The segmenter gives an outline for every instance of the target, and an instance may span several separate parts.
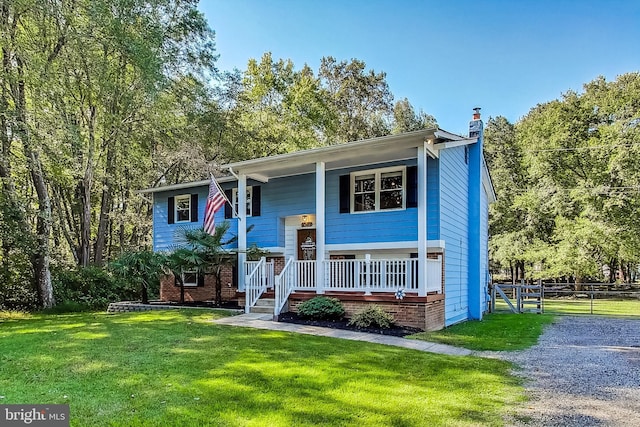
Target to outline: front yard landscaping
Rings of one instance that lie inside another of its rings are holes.
[[[511,351],[525,349],[535,345],[545,326],[553,322],[553,315],[545,314],[504,314],[488,314],[484,316],[482,321],[469,321],[454,325],[439,331],[421,333],[410,336],[410,338],[453,345],[479,351]]]
[[[260,426],[349,425],[503,425],[503,415],[523,396],[522,388],[510,374],[511,365],[503,361],[473,357],[451,357],[380,345],[329,338],[215,325],[210,319],[225,314],[202,310],[175,310],[113,315],[94,313],[59,315],[9,315],[0,313],[0,404],[21,403],[69,403],[72,426]]]

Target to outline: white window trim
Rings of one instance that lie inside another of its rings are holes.
[[[247,212],[246,216],[251,218],[252,214],[252,210],[253,204],[252,205],[253,191],[253,186],[247,186]],[[232,214],[232,218],[237,218],[236,212],[238,211],[239,207],[237,206],[238,204],[237,196],[238,190],[237,188],[233,188],[232,193],[232,203],[234,208],[234,212]]]
[[[350,177],[350,214],[360,214],[398,211],[406,209],[406,166],[394,166],[391,167],[351,172]],[[380,209],[381,174],[400,171],[402,175],[402,207],[391,209]],[[371,210],[355,211],[355,178],[362,175],[374,175],[375,179],[375,209]]]
[[[175,218],[174,222],[177,223],[186,223],[191,222],[191,213],[192,209],[191,202],[191,195],[189,194],[184,194],[176,196],[175,195],[174,202],[174,218]],[[182,198],[186,198],[188,201],[189,208],[188,209],[188,219],[186,220],[179,220],[178,209],[179,204],[178,200]]]
[[[187,271],[182,273],[182,279],[184,287],[197,287],[198,285],[199,273],[195,271]],[[185,282],[185,274],[194,274],[195,280],[195,282]]]

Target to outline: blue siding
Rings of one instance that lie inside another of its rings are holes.
[[[287,216],[315,213],[315,173],[283,178],[273,179],[266,183],[261,185],[261,216],[247,218],[248,226],[254,225],[253,229],[247,235],[247,242],[249,246],[254,243],[261,247],[284,247],[284,225],[282,219]]]
[[[181,230],[192,228],[202,227],[203,223],[203,218],[208,190],[208,186],[203,186],[186,189],[155,193],[154,196],[153,221],[153,251],[165,251],[174,249],[176,246],[175,241]],[[198,194],[198,222],[186,222],[182,223],[168,224],[168,198],[187,194]],[[216,215],[216,222],[224,221],[224,210],[220,210]]]
[[[440,151],[441,212],[440,217],[440,238],[445,241],[445,326],[467,319],[468,313],[468,252],[469,230],[468,207],[469,196],[468,167],[465,161],[464,146]]]
[[[411,166],[416,165],[416,160],[410,161],[369,165],[358,168],[328,171],[326,175],[326,244],[332,244],[413,241],[417,241],[417,208],[385,212],[376,212],[352,214],[339,212],[339,177],[355,171],[381,168],[400,165]],[[439,169],[437,160],[429,159],[428,168],[428,239],[439,239],[439,218],[440,214],[438,198],[439,193],[438,186]]]
[[[480,264],[481,278],[483,279],[481,289],[481,294],[482,312],[488,312],[487,302],[489,278],[488,257],[488,198],[483,188],[481,191],[480,218],[480,236],[481,240],[480,245]]]
[[[355,171],[402,165],[411,166],[416,164],[416,160],[379,164],[326,172],[326,244],[417,241],[417,208],[385,212],[365,213],[357,214],[339,214],[339,176]],[[255,244],[261,247],[284,247],[284,218],[288,216],[315,213],[315,173],[272,179],[265,184],[249,182],[248,185],[261,185],[261,216],[247,218],[247,227],[253,227],[247,235],[247,245]],[[173,249],[177,231],[186,227],[201,227],[208,188],[202,185],[196,188],[156,193],[154,199],[153,219],[154,223],[154,251]],[[199,219],[198,223],[167,224],[167,197],[192,193],[197,193],[199,197]],[[438,160],[428,159],[428,239],[440,239],[439,168]],[[228,236],[237,235],[238,227],[238,219],[228,219],[231,225]],[[216,213],[216,224],[224,221],[224,208]],[[223,189],[232,188],[233,184],[224,184]]]
[[[427,164],[427,239],[432,240],[436,240],[440,239],[440,164],[438,160],[429,158]]]

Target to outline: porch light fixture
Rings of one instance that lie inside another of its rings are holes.
[[[308,215],[302,215],[301,227],[309,227],[313,226],[313,223],[309,221]]]

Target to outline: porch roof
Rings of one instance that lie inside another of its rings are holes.
[[[436,128],[428,129],[334,145],[227,164],[221,167],[236,174],[240,173],[264,182],[271,178],[303,174],[315,172],[315,162],[324,162],[326,170],[339,169],[370,164],[409,159],[416,157],[416,148],[426,142],[427,152],[432,157],[437,157],[440,148],[448,148],[447,143],[468,144],[475,143],[477,139],[470,139]]]

